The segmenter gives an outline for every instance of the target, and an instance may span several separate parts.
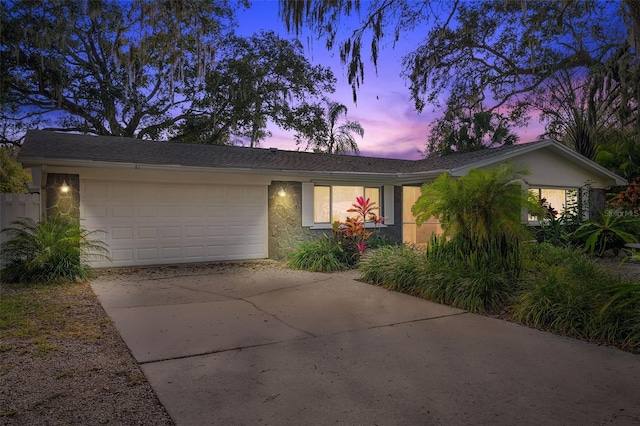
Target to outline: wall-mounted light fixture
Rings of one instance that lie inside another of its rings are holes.
[[[67,184],[65,180],[63,180],[63,182],[61,186],[60,187],[60,191],[65,194],[69,192],[70,190],[70,186],[68,185]]]
[[[277,192],[278,195],[282,197],[284,197],[286,194],[286,192],[283,187],[280,187],[278,191]]]

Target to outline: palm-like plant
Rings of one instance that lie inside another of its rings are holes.
[[[620,216],[616,216],[609,211],[605,211],[600,214],[601,220],[590,220],[579,227],[573,234],[574,239],[580,241],[584,240],[584,249],[591,254],[595,254],[599,256],[603,256],[605,251],[610,249],[616,253],[628,243],[638,242],[636,236],[632,233],[634,229],[640,221],[639,219]]]
[[[346,154],[351,153],[358,154],[359,150],[354,134],[364,137],[364,130],[359,122],[346,120],[340,124],[340,120],[342,116],[346,117],[348,110],[346,106],[338,102],[332,101],[325,99],[326,107],[324,121],[323,130],[315,133],[309,140],[308,146],[313,148],[315,152],[323,152],[331,154]]]
[[[103,242],[90,239],[91,232],[83,229],[80,225],[78,220],[62,215],[54,215],[37,222],[26,217],[13,222],[12,226],[3,230],[11,235],[11,238],[0,246],[0,278],[2,282],[13,283],[47,283],[71,281],[89,278],[90,266],[86,262],[86,254],[105,256],[106,248]]]
[[[522,209],[526,208],[531,214],[537,215],[542,214],[540,205],[535,196],[519,185],[518,180],[529,174],[528,170],[516,168],[513,164],[505,164],[490,170],[472,169],[467,175],[457,179],[451,177],[447,174],[443,174],[430,183],[423,185],[420,196],[412,208],[412,212],[416,217],[416,223],[419,225],[433,217],[439,218],[445,234],[466,240],[487,241],[505,238],[510,240],[519,239],[523,236],[524,228],[521,222]]]

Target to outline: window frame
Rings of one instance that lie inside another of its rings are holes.
[[[558,207],[551,205],[558,211],[558,215],[561,215],[566,208],[569,198],[569,192],[575,192],[575,197],[579,198],[581,195],[582,188],[557,187],[545,186],[530,186],[526,189],[535,194],[539,199],[545,198],[547,197],[542,197],[542,190],[555,190],[564,191],[564,204],[559,208],[563,209],[561,211]],[[546,223],[549,219],[537,219],[527,213],[526,218],[527,218],[526,223],[532,226],[538,226],[542,224],[542,223]]]
[[[365,196],[366,189],[374,189],[379,191],[379,202],[377,202],[378,209],[375,214],[386,218],[385,223],[376,225],[381,228],[394,224],[394,216],[393,212],[394,206],[394,185],[360,184],[341,182],[323,183],[302,182],[302,226],[312,229],[331,229],[334,222],[316,222],[315,211],[316,211],[315,198],[315,187],[329,187],[329,219],[331,220],[333,213],[332,209],[333,203],[333,187],[357,187],[362,188],[362,196]],[[365,228],[372,228],[377,226],[368,220],[365,224]]]

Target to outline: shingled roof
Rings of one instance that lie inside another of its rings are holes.
[[[148,141],[129,138],[81,135],[39,130],[28,131],[18,158],[23,164],[44,163],[48,160],[85,161],[112,163],[157,165],[172,165],[192,167],[286,171],[333,172],[391,174],[402,174],[432,172],[449,170],[497,157],[523,149],[532,147],[532,143],[483,150],[474,152],[435,156],[420,160],[404,160],[372,157],[322,154],[295,151],[227,146]]]

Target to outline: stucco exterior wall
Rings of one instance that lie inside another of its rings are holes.
[[[603,180],[602,177],[588,171],[579,165],[553,153],[548,150],[539,150],[515,157],[509,161],[515,164],[526,166],[529,170],[532,173],[524,178],[530,186],[573,188],[581,187],[588,183],[594,188],[605,188],[611,184]]]

